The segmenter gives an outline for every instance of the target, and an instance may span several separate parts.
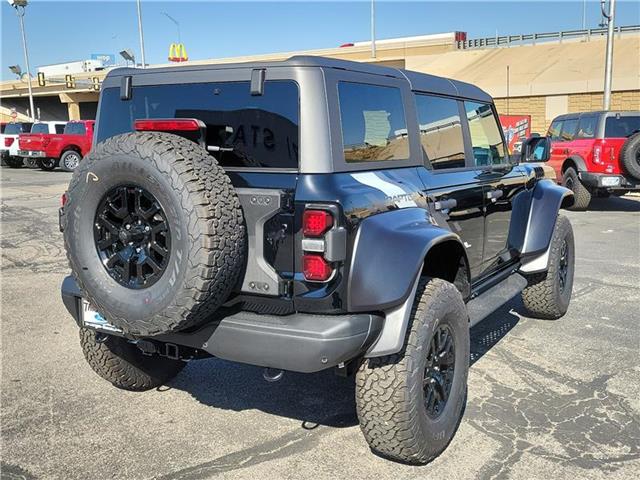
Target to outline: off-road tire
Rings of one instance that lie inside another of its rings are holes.
[[[54,171],[57,165],[57,161],[54,159],[39,159],[37,162],[38,167],[43,170],[46,171]]]
[[[4,161],[6,161],[6,165],[10,167],[11,168],[22,168],[24,165],[23,159],[19,157],[9,157]]]
[[[573,230],[568,218],[563,215],[558,215],[551,240],[549,258],[549,269],[544,272],[525,275],[529,284],[521,294],[523,303],[531,316],[535,318],[554,320],[563,316],[566,312],[570,302],[573,283],[575,255],[575,251]],[[568,269],[565,282],[564,289],[560,288],[559,280],[562,251],[562,246],[566,240],[568,251]]]
[[[59,163],[61,169],[67,172],[73,172],[79,165],[82,158],[81,154],[74,150],[67,150],[62,154],[60,158]],[[77,162],[72,162],[71,160],[77,157]]]
[[[637,180],[640,180],[640,132],[638,132],[628,138],[625,142],[620,152],[620,159],[623,167],[626,172]]]
[[[356,405],[360,426],[371,449],[383,457],[409,464],[426,464],[443,452],[451,441],[460,423],[466,400],[466,392],[469,361],[469,334],[468,315],[461,295],[454,285],[441,279],[422,278],[419,282],[403,348],[399,353],[376,358],[365,358],[356,374]],[[441,325],[447,325],[451,329],[453,338],[455,363],[449,399],[438,417],[430,418],[427,414],[423,384],[427,355],[434,331]]]
[[[246,254],[246,230],[239,200],[229,178],[214,158],[196,143],[172,134],[156,132],[135,132],[112,137],[96,145],[75,170],[69,187],[65,215],[64,241],[70,266],[83,296],[112,324],[133,336],[149,336],[184,329],[204,322],[226,299],[237,284],[244,269]],[[155,283],[136,289],[121,284],[110,274],[98,255],[94,235],[94,226],[100,199],[123,184],[146,189],[161,204],[172,237],[166,269]]]
[[[574,204],[568,208],[571,210],[582,211],[587,209],[591,201],[592,196],[588,189],[581,182],[575,169],[569,166],[563,175],[563,185],[573,191],[574,195]]]
[[[101,377],[121,389],[133,391],[143,391],[155,388],[174,378],[185,367],[185,362],[158,356],[145,356],[140,349],[123,338],[109,335],[103,337],[98,341],[97,336],[101,335],[90,329],[82,328],[80,332],[80,342],[86,360],[92,369]]]

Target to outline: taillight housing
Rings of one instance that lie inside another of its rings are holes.
[[[68,196],[67,192],[64,192],[61,196],[60,200],[61,206],[61,207],[65,207],[68,201]]]
[[[325,260],[321,254],[309,253],[305,253],[302,260],[303,272],[305,279],[309,281],[323,282],[329,280],[333,273],[333,268],[331,264]]]
[[[4,142],[4,143],[6,147],[10,147],[13,143],[15,140],[15,138],[11,137],[5,137]]]
[[[603,160],[602,149],[603,151],[602,145],[600,142],[596,142],[594,146],[593,151],[593,163],[600,165],[604,163]]]
[[[200,120],[196,119],[148,119],[144,120],[135,120],[134,125],[134,129],[137,131],[164,131],[168,132],[177,131],[198,131],[205,126]]]
[[[330,229],[333,225],[333,218],[330,212],[324,210],[308,209],[303,212],[303,218],[302,222],[303,226],[303,235],[307,237],[320,237]]]

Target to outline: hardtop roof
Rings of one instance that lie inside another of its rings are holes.
[[[360,62],[316,56],[308,56],[298,55],[279,61],[207,64],[159,67],[143,69],[127,67],[117,68],[110,71],[105,79],[105,83],[112,83],[107,81],[110,77],[133,76],[151,74],[193,71],[291,67],[312,67],[337,69],[390,77],[407,80],[413,90],[460,97],[486,102],[491,102],[491,97],[481,89],[468,83],[413,71]]]

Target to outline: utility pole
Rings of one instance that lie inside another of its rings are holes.
[[[371,0],[371,57],[375,59],[376,58],[376,54],[375,31],[375,0]]]
[[[605,9],[606,0],[601,0],[601,7],[602,15],[607,19],[607,39],[606,46],[605,69],[603,104],[603,110],[609,110],[611,106],[612,71],[613,65],[614,22],[615,12],[615,0],[609,0],[609,5],[608,14]]]
[[[137,0],[137,10],[138,24],[139,36],[141,55],[142,68],[146,68],[145,50],[144,45],[143,30],[142,21],[141,4],[141,0]]]

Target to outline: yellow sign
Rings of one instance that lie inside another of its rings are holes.
[[[168,60],[174,62],[183,62],[188,60],[188,58],[184,44],[180,43],[172,43],[170,46]]]

